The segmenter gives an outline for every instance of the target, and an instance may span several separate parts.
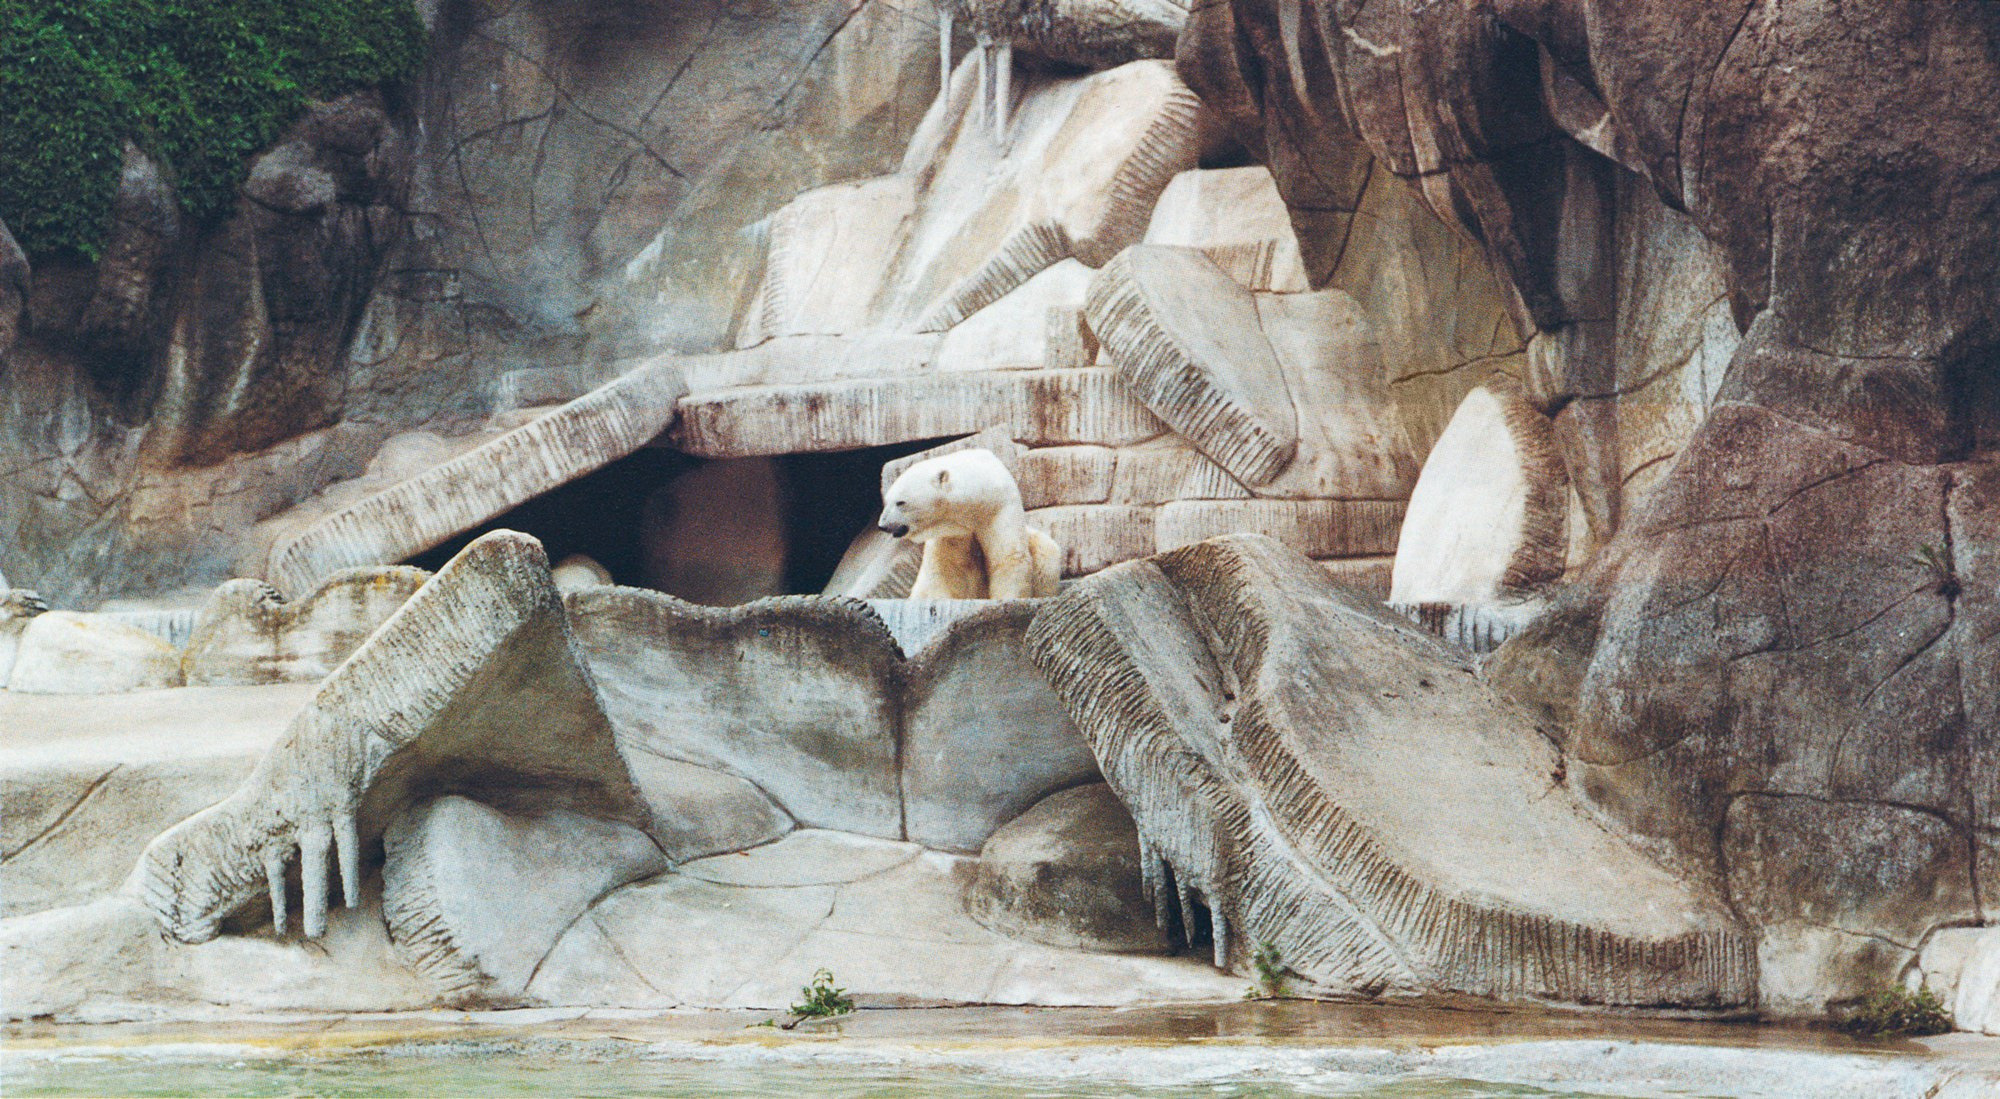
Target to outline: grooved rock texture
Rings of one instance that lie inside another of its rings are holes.
[[[663,364],[639,368],[469,452],[322,519],[274,551],[270,571],[287,588],[303,592],[337,569],[391,564],[474,527],[531,498],[626,455],[656,438],[674,422],[676,400],[687,390],[679,375]]]
[[[1139,825],[1142,865],[1163,921],[1190,940],[1209,937],[1217,963],[1244,969],[1256,944],[1274,943],[1288,968],[1318,989],[1375,994],[1442,992],[1562,1002],[1731,1008],[1753,1003],[1758,979],[1754,944],[1713,894],[1683,882],[1598,822],[1564,782],[1557,749],[1527,715],[1480,682],[1464,659],[1331,581],[1309,561],[1266,539],[1233,536],[1118,567],[1079,583],[1037,615],[1027,642]]]
[[[384,919],[399,958],[436,985],[444,1003],[517,1001],[556,939],[596,900],[621,885],[668,869],[668,860],[646,834],[633,826],[557,810],[520,815],[506,814],[465,797],[447,796],[409,808],[392,821],[384,836]]]
[[[476,541],[447,565],[328,679],[236,793],[161,834],[145,849],[129,885],[172,937],[188,943],[214,938],[223,918],[268,891],[275,920],[284,927],[286,866],[296,857],[300,868],[304,930],[310,938],[325,933],[330,857],[337,855],[342,892],[350,908],[360,901],[361,844],[380,836],[397,810],[425,797],[473,789],[490,802],[565,809],[644,824],[648,815],[616,746],[590,677],[573,652],[570,630],[538,543],[514,532],[495,532]],[[525,691],[537,697],[532,710],[519,705]]]
[[[1141,875],[1138,838],[1131,816],[1106,784],[1094,783],[1050,795],[994,833],[982,848],[977,873],[966,889],[966,910],[984,926],[1010,936],[1058,947],[1124,953],[1166,953],[1171,945],[1163,928],[1159,927]]]
[[[1297,418],[1283,372],[1265,338],[1252,296],[1204,254],[1191,249],[1141,244],[1122,252],[1094,278],[1087,306],[1089,320],[1126,383],[1143,403],[1238,479],[1253,488],[1271,481],[1290,463],[1298,447]]]
[[[180,657],[187,686],[255,685],[288,682],[316,682],[325,677],[430,578],[427,572],[406,566],[344,570],[331,575],[309,595],[293,604],[262,581],[239,579],[220,585],[198,613],[195,628]]]
[[[1553,423],[1529,403],[1515,384],[1499,378],[1470,392],[1426,460],[1400,530],[1391,601],[1399,603],[1478,603],[1523,596],[1558,579],[1563,574],[1569,542],[1570,484],[1559,453]]]

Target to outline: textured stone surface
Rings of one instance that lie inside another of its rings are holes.
[[[1220,465],[1252,488],[1270,482],[1292,461],[1298,445],[1297,416],[1283,371],[1263,333],[1253,297],[1204,254],[1193,249],[1140,244],[1121,253],[1093,279],[1087,309],[1090,325],[1135,396]]]
[[[505,531],[483,536],[450,562],[328,679],[242,786],[223,801],[175,826],[148,844],[130,884],[171,936],[186,943],[214,938],[224,917],[267,893],[280,927],[286,920],[285,870],[295,855],[299,859],[304,931],[309,938],[325,933],[330,859],[335,856],[347,907],[359,903],[361,844],[379,837],[396,811],[427,796],[469,788],[503,807],[524,804],[646,823],[646,810],[619,755],[593,685],[574,653],[569,628],[538,543]]]
[[[1191,940],[1209,937],[1218,964],[1244,968],[1256,943],[1275,943],[1287,967],[1317,988],[1374,994],[1443,991],[1572,1002],[1734,1007],[1756,996],[1755,948],[1716,897],[1684,883],[1597,822],[1564,779],[1557,749],[1524,713],[1479,681],[1466,661],[1329,581],[1316,566],[1266,539],[1232,537],[1123,566],[1078,584],[1037,616],[1028,643],[1140,827],[1143,865],[1162,919]]]
[[[1146,244],[1188,247],[1201,249],[1228,275],[1249,290],[1294,293],[1310,289],[1293,226],[1269,170],[1259,164],[1240,168],[1199,170],[1180,173],[1160,196],[1144,239]]]
[[[316,682],[325,677],[430,578],[425,571],[405,566],[384,568],[346,570],[331,575],[306,597],[293,604],[266,583],[245,579],[233,580],[217,589],[198,614],[195,628],[180,658],[187,686],[253,685],[288,682]]]
[[[0,915],[10,916],[83,903],[117,889],[147,845],[158,833],[227,796],[241,783],[314,691],[310,686],[195,688],[77,698],[0,692],[0,819]]]
[[[1165,932],[1157,924],[1142,880],[1137,832],[1130,815],[1106,784],[1092,783],[1050,795],[994,833],[981,850],[977,873],[966,889],[966,910],[983,925],[1008,936],[1062,948],[1127,953],[1165,953],[1171,948]]]
[[[631,826],[560,811],[510,816],[466,797],[449,796],[411,807],[392,821],[384,836],[383,915],[398,957],[437,986],[441,1001],[510,1003],[518,998],[558,937],[597,899],[622,884],[666,870],[669,861],[645,833]]]
[[[16,693],[82,695],[175,687],[181,684],[180,655],[170,644],[151,633],[108,616],[55,611],[31,617],[21,632],[8,689]]]
[[[952,622],[913,655],[907,667],[901,749],[904,838],[934,849],[972,853],[998,828],[1052,791],[1097,778],[1097,766],[1085,743],[1021,648],[1022,637],[1039,601],[1014,601],[986,606]]]
[[[680,376],[666,366],[642,366],[586,395],[462,455],[325,518],[274,551],[270,570],[280,584],[301,592],[336,569],[395,563],[501,514],[524,501],[626,455],[656,438],[673,422],[676,399],[686,391]]]
[[[558,942],[528,990],[530,998],[549,1004],[758,1008],[776,1011],[796,1002],[815,969],[826,965],[862,1007],[965,1004],[1122,1005],[1236,998],[1243,984],[1194,960],[1096,955],[1021,942],[990,931],[965,914],[959,897],[974,860],[932,852],[913,845],[819,831],[802,831],[751,852],[688,863],[675,872],[616,891],[592,907]]]
[[[1530,404],[1515,385],[1491,381],[1470,392],[1426,460],[1401,528],[1391,600],[1400,603],[1478,603],[1520,597],[1559,578],[1564,570],[1569,542],[1570,483],[1557,448],[1554,425]]]
[[[1159,435],[1167,428],[1124,387],[1112,370],[1097,369],[992,371],[845,381],[814,385],[751,387],[697,393],[683,399],[670,438],[675,448],[704,458],[829,451],[970,434],[999,423],[1018,442],[1033,446],[1090,443],[1110,445],[1139,441]]]

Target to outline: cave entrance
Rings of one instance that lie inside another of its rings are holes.
[[[885,463],[935,445],[936,439],[840,452],[707,460],[660,448],[646,448],[530,500],[491,521],[409,559],[407,563],[435,571],[477,537],[497,528],[521,531],[542,541],[552,565],[578,553],[599,563],[619,585],[659,590],[700,604],[733,605],[772,595],[820,593],[856,535],[872,527],[880,511],[879,473]]]

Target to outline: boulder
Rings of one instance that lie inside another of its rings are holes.
[[[1092,783],[1052,794],[992,834],[982,848],[977,873],[966,892],[967,911],[985,927],[1007,935],[1057,947],[1116,953],[1165,953],[1170,947],[1142,885],[1137,831],[1131,817],[1106,784]]]
[[[400,958],[435,984],[447,1003],[516,1002],[556,939],[596,900],[620,885],[666,870],[669,860],[645,833],[632,826],[558,810],[510,815],[464,797],[447,796],[412,807],[393,820],[384,835],[383,916]]]
[[[972,853],[998,828],[1052,791],[1098,778],[1096,762],[1047,685],[1022,651],[1022,636],[1034,614],[1037,600],[976,604],[970,613],[950,621],[934,638],[913,653],[906,666],[902,692],[901,767],[904,838],[933,849]]]
[[[1755,947],[1718,896],[1658,865],[1629,839],[1607,830],[1567,781],[1557,747],[1527,713],[1479,681],[1468,659],[1326,577],[1316,564],[1266,538],[1231,536],[1124,565],[1075,583],[1036,615],[1027,644],[1139,826],[1142,869],[1161,921],[1191,945],[1207,940],[1218,964],[1245,971],[1259,943],[1275,947],[1285,967],[1315,989],[1373,995],[1454,992],[1506,999],[1729,1009],[1753,1003],[1758,986]]]
[[[571,554],[552,567],[552,579],[558,590],[566,593],[588,587],[613,583],[613,577],[605,567],[594,559],[584,554]]]
[[[47,606],[35,592],[19,589],[10,589],[0,586],[0,688],[7,688],[18,655],[21,638],[32,618],[47,611]]]
[[[1569,541],[1570,484],[1550,420],[1533,407],[1513,383],[1496,379],[1468,393],[1424,463],[1400,531],[1390,600],[1399,603],[1481,604],[1521,598],[1557,580],[1563,573]]]
[[[179,687],[182,682],[179,651],[157,635],[106,616],[71,612],[50,612],[29,618],[20,638],[8,689],[20,693],[61,694],[94,694]]]
[[[1162,193],[1146,232],[1145,244],[1198,248],[1247,290],[1295,293],[1310,289],[1290,216],[1268,167],[1254,165],[1236,168],[1192,170],[1178,174]]]
[[[406,566],[342,570],[328,577],[309,595],[294,604],[265,582],[247,579],[232,580],[219,587],[198,613],[196,625],[180,660],[188,686],[252,685],[289,682],[315,682],[325,677],[429,579],[429,572]]]

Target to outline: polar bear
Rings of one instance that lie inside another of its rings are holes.
[[[1055,596],[1060,575],[1062,550],[1044,531],[1027,526],[1020,491],[1007,467],[988,449],[967,449],[919,461],[901,473],[887,491],[878,529],[897,538],[907,538],[924,546],[922,563],[909,597],[913,599],[1002,599]]]

